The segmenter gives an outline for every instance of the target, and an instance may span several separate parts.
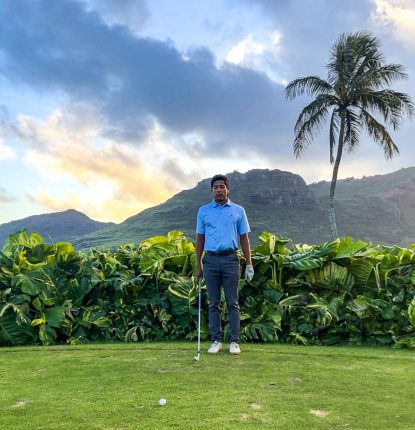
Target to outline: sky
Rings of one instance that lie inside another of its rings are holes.
[[[392,87],[415,97],[415,0],[36,0],[1,0],[0,10],[0,224],[32,215],[76,209],[96,220],[118,222],[166,200],[182,190],[193,188],[201,180],[218,173],[245,172],[251,169],[279,169],[301,175],[307,183],[331,179],[327,128],[323,129],[300,159],[293,156],[294,125],[300,110],[312,100],[305,97],[286,102],[284,89],[288,82],[301,76],[316,75],[326,78],[330,48],[342,32],[370,31],[380,40],[386,63],[398,63],[404,65],[409,78]],[[415,121],[405,121],[398,131],[390,131],[401,155],[387,161],[381,148],[363,134],[357,152],[344,155],[338,178],[369,176],[387,173],[415,165],[415,152],[412,148]]]

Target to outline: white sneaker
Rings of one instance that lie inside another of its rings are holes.
[[[241,351],[239,345],[235,342],[231,342],[230,345],[229,350],[230,354],[237,355],[241,353]]]
[[[208,353],[212,354],[216,354],[217,353],[221,350],[222,346],[222,343],[218,341],[214,341],[211,346],[208,350]]]

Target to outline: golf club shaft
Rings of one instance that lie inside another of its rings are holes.
[[[201,327],[201,290],[202,278],[199,278],[198,287],[199,285],[198,298],[198,338],[197,343],[198,341],[197,348],[197,353],[199,356],[200,352],[200,347]]]

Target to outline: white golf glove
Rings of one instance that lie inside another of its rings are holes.
[[[248,283],[249,282],[253,279],[254,273],[254,269],[252,265],[247,265],[245,271],[245,279]]]

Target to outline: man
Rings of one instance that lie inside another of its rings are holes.
[[[215,354],[219,352],[222,347],[222,333],[220,307],[221,288],[224,288],[227,310],[230,326],[230,342],[229,353],[234,354],[240,354],[239,340],[240,324],[240,310],[238,300],[238,286],[240,274],[239,258],[236,252],[240,243],[246,262],[245,278],[248,282],[252,280],[254,273],[251,259],[250,246],[248,235],[250,229],[244,208],[230,201],[228,197],[230,187],[228,178],[223,175],[215,175],[211,180],[211,188],[213,195],[213,201],[201,207],[198,212],[196,229],[197,237],[196,249],[197,267],[197,274],[199,278],[204,277],[207,287],[209,303],[209,326],[212,344],[207,353]]]

